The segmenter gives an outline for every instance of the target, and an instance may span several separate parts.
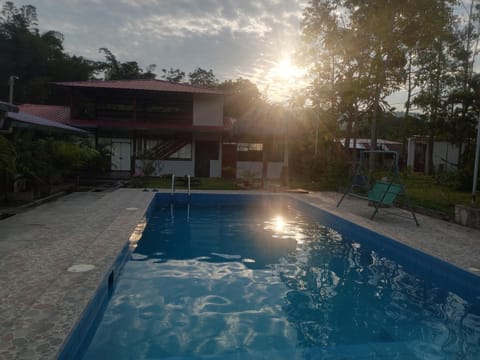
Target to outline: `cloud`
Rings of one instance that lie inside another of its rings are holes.
[[[172,67],[182,69],[188,73],[198,66],[213,70],[219,79],[233,79],[243,76],[257,82],[260,88],[266,87],[268,70],[287,54],[294,51],[299,32],[299,25],[305,0],[108,0],[22,0],[14,2],[18,6],[29,4],[34,5],[37,9],[40,31],[57,30],[65,35],[65,47],[68,52],[96,60],[102,59],[102,55],[97,50],[101,47],[107,47],[122,61],[137,60],[142,67],[155,63],[158,69]]]

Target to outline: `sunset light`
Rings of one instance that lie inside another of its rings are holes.
[[[284,58],[275,65],[269,72],[268,76],[270,80],[290,81],[297,80],[304,75],[304,71],[298,67],[292,62],[290,58]]]
[[[276,216],[273,222],[273,227],[274,231],[278,233],[282,233],[285,229],[286,223],[282,216]]]
[[[299,68],[294,64],[293,64],[289,58],[284,58],[273,67],[269,72],[269,76],[272,80],[276,79],[285,80],[292,80],[302,76],[303,74],[303,70]]]
[[[276,62],[268,72],[266,80],[269,85],[269,97],[277,101],[285,100],[289,98],[294,91],[302,87],[304,82],[303,78],[305,74],[305,70],[299,67],[288,57],[283,57]]]

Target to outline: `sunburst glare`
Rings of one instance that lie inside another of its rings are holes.
[[[280,233],[284,232],[286,224],[286,223],[282,216],[276,216],[273,221],[273,228],[275,232]]]
[[[304,87],[305,79],[305,70],[297,66],[288,56],[284,56],[274,63],[268,72],[266,78],[271,97],[277,100],[284,100],[289,98],[293,92],[300,88]]]
[[[291,81],[296,80],[304,74],[304,71],[298,67],[292,62],[290,58],[286,57],[280,61],[275,64],[271,69],[269,73],[269,78],[272,80],[278,80]]]

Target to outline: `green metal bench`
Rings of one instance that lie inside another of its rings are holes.
[[[404,190],[402,185],[396,183],[392,183],[380,181],[377,181],[373,186],[368,192],[367,199],[374,204],[375,209],[371,217],[372,220],[378,211],[380,207],[394,206],[397,198],[399,194],[404,194]],[[409,207],[413,218],[417,226],[419,225],[418,221],[413,210],[409,203]]]
[[[379,181],[378,180],[368,192],[368,200],[381,205],[385,205],[389,206],[393,205],[398,195],[403,192],[402,186],[398,184]]]
[[[352,177],[341,198],[337,204],[338,208],[347,195],[369,201],[369,205],[373,205],[375,209],[371,217],[373,220],[380,207],[391,207],[395,205],[398,197],[402,195],[402,207],[407,207],[410,211],[416,225],[419,226],[414,209],[407,194],[399,176],[398,155],[397,151],[375,150],[366,150],[360,152],[360,159],[356,166],[355,173]],[[390,169],[387,176],[380,181],[376,181],[371,187],[371,181],[373,169],[368,168],[368,177],[366,174],[366,154],[370,161],[370,156],[374,156],[378,155],[387,156],[391,161]]]

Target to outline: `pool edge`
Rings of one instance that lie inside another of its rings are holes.
[[[117,255],[108,269],[103,275],[92,296],[85,307],[57,352],[55,359],[62,360],[80,359],[85,349],[81,348],[91,340],[91,329],[96,327],[101,318],[110,298],[114,291],[120,274],[142,234],[147,224],[154,206],[156,196],[153,197],[149,203],[145,212],[133,231],[120,249]]]
[[[238,196],[247,197],[274,197],[288,200],[312,209],[316,212],[320,213],[328,220],[326,225],[336,230],[342,227],[342,233],[350,234],[359,230],[363,233],[362,240],[378,246],[383,250],[389,252],[400,250],[406,254],[399,261],[409,263],[409,267],[425,270],[420,275],[437,276],[447,279],[446,287],[456,289],[460,283],[459,293],[463,293],[462,289],[466,289],[470,287],[480,285],[480,276],[470,272],[460,267],[411,246],[404,244],[393,238],[346,219],[304,199],[300,199],[286,194],[256,193],[250,194],[236,193],[196,192],[191,196],[202,195],[220,195],[226,197]],[[119,253],[113,264],[104,275],[94,294],[62,346],[58,352],[57,359],[77,359],[81,354],[81,346],[85,345],[89,335],[89,331],[95,324],[95,320],[101,315],[115,287],[118,276],[129,257],[132,250],[132,241],[129,239]],[[143,226],[148,223],[149,216],[156,204],[156,199],[160,196],[171,196],[167,193],[158,193],[150,202],[144,216]],[[426,260],[433,261],[435,266],[428,267],[421,263]],[[137,236],[137,240],[142,231],[137,231],[139,224],[132,234]],[[183,200],[186,194],[178,194]],[[460,276],[467,277],[459,282]],[[109,281],[111,274],[113,274],[113,281]],[[368,235],[373,236],[371,240]],[[309,216],[312,210],[308,211]]]

